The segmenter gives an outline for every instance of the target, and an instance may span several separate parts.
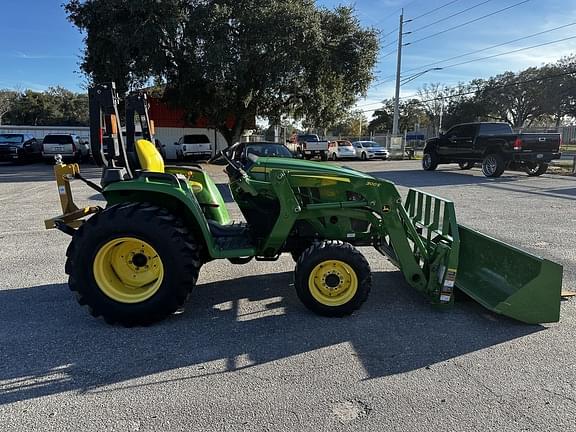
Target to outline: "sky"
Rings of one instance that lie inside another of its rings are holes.
[[[382,36],[380,59],[375,70],[376,78],[366,97],[357,102],[358,108],[367,111],[377,108],[380,101],[393,96],[396,67],[397,30],[401,8],[404,8],[404,21],[413,20],[404,24],[404,42],[409,44],[403,48],[402,77],[414,79],[401,87],[402,97],[413,95],[425,83],[439,83],[451,85],[477,78],[486,78],[509,70],[516,71],[554,61],[563,56],[576,52],[576,0],[316,0],[318,5],[331,9],[341,4],[353,6],[363,26],[376,28]],[[83,47],[82,36],[68,21],[61,5],[65,0],[4,0],[2,6],[0,33],[0,88],[44,90],[50,86],[59,85],[74,91],[83,91],[84,80],[78,66]],[[560,42],[452,67],[456,63],[504,53],[571,37],[575,38]],[[543,34],[512,43],[489,49],[493,46],[539,33]],[[437,63],[452,57],[463,55],[478,50],[486,50],[481,52],[442,63]],[[445,67],[441,70],[427,72],[417,77],[413,76],[434,67]],[[548,31],[561,26],[568,26],[561,29]],[[493,14],[489,17],[481,19],[482,15]],[[470,24],[465,22],[480,19]]]

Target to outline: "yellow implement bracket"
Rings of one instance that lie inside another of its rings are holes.
[[[80,172],[79,164],[65,164],[57,162],[54,167],[54,171],[63,214],[54,218],[45,220],[45,225],[46,229],[58,228],[57,223],[64,224],[71,228],[78,228],[84,222],[82,218],[99,211],[100,207],[92,207],[78,208],[74,202],[70,185],[70,181],[75,179]]]

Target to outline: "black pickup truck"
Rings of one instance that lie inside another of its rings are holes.
[[[477,162],[482,163],[483,174],[487,177],[500,177],[505,169],[524,169],[529,176],[538,176],[545,173],[551,160],[560,158],[561,136],[557,133],[527,133],[515,134],[508,123],[486,122],[458,124],[439,136],[431,139],[426,142],[422,164],[424,170],[433,171],[439,164],[458,163],[461,169],[471,169]]]

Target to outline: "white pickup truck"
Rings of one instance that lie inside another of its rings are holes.
[[[193,135],[185,135],[180,138],[178,142],[174,143],[177,147],[177,159],[182,160],[193,159],[191,160],[208,159],[212,156],[212,144],[209,138],[203,134],[195,134]]]
[[[298,135],[294,134],[287,143],[287,146],[291,152],[297,156],[307,158],[305,159],[310,159],[315,156],[319,156],[323,160],[327,160],[328,152],[328,141],[321,141],[317,134],[306,134]]]

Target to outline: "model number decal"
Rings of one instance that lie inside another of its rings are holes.
[[[369,181],[365,184],[368,186],[376,187],[380,187],[381,185],[380,183],[376,182]]]

